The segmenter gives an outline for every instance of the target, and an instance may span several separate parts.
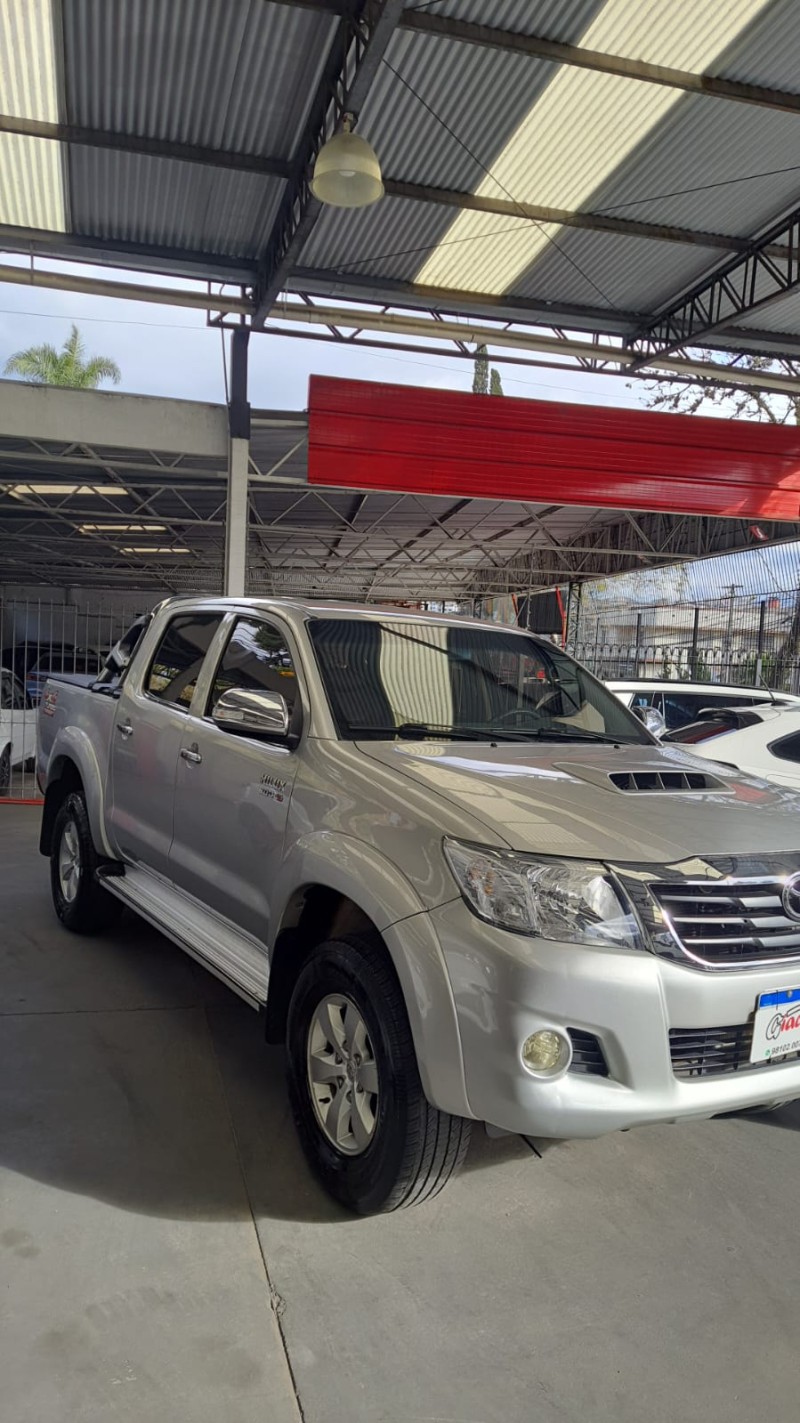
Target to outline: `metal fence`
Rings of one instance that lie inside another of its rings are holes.
[[[41,598],[6,598],[0,595],[0,800],[28,801],[40,798],[35,776],[37,708],[47,676],[53,674],[87,684],[94,680],[112,646],[139,613],[145,610],[141,599],[127,603],[112,597],[87,602],[82,597],[70,602]],[[144,598],[145,606],[156,600]]]
[[[597,600],[587,607],[576,596],[569,609],[567,643],[570,651],[603,678],[626,678],[649,677],[742,685],[766,685],[776,690],[796,692],[800,689],[800,590],[760,597],[731,595],[692,606],[684,603],[654,604],[638,608],[614,602]]]

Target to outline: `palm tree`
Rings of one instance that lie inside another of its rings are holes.
[[[85,344],[77,326],[73,324],[70,335],[59,352],[47,343],[16,352],[5,363],[4,374],[17,376],[31,383],[74,388],[96,388],[106,379],[117,385],[122,377],[119,368],[112,359],[101,356],[86,358]]]

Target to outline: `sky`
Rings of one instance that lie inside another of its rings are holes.
[[[225,401],[221,332],[207,328],[203,311],[4,283],[0,287],[0,372],[13,351],[47,342],[58,347],[67,339],[72,322],[79,326],[90,355],[101,354],[115,359],[122,373],[120,391],[216,402]],[[472,362],[439,355],[348,349],[311,340],[255,333],[250,342],[250,401],[255,408],[302,409],[307,406],[308,380],[312,372],[348,378],[470,390],[473,376]],[[575,370],[531,369],[497,362],[507,396],[630,406],[642,404],[642,391],[630,389],[622,378],[586,375]],[[160,284],[157,278],[114,270],[71,266],[60,269],[115,280]]]

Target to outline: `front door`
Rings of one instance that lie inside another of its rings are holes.
[[[176,780],[174,830],[169,872],[174,883],[261,942],[268,938],[270,885],[281,859],[290,798],[296,770],[296,755],[285,745],[221,729],[210,719],[216,700],[230,687],[281,692],[295,718],[299,713],[295,660],[283,631],[271,621],[249,613],[236,618],[203,707],[195,708],[183,727]]]
[[[116,851],[126,861],[140,863],[165,876],[169,874],[169,855],[173,830],[173,802],[178,756],[197,680],[222,616],[219,612],[178,613],[167,626],[144,671],[124,680],[112,732],[110,827]]]

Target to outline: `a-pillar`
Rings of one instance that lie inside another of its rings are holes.
[[[248,353],[249,329],[241,327],[233,331],[231,347],[231,379],[228,411],[229,420],[228,473],[225,536],[224,591],[227,596],[244,596],[246,583],[249,520],[248,487],[250,436],[250,408],[247,395]]]

